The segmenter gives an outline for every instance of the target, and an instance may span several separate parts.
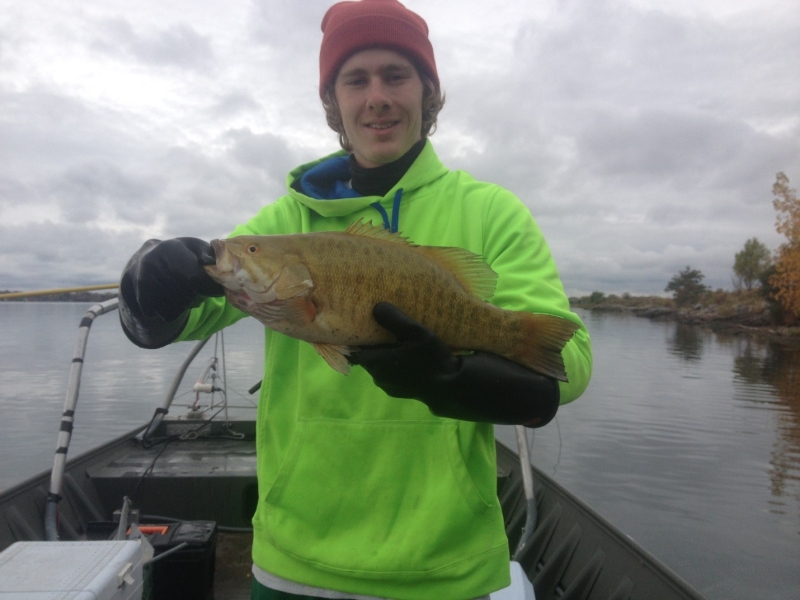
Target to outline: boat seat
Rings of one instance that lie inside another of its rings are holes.
[[[123,496],[130,496],[134,505],[142,515],[153,515],[188,520],[212,520],[227,527],[250,527],[252,515],[257,504],[256,455],[254,439],[239,440],[216,437],[198,438],[185,441],[178,440],[145,448],[138,444],[132,444],[128,452],[117,454],[108,462],[87,472],[108,511],[121,506]]]

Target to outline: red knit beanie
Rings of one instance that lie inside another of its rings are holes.
[[[379,47],[395,50],[409,56],[420,70],[434,81],[438,89],[439,81],[432,46],[428,38],[428,28],[426,22],[417,14],[409,10],[397,0],[362,0],[338,2],[329,8],[322,21],[323,38],[320,53],[320,96],[336,76],[341,65],[355,52],[372,47]]]

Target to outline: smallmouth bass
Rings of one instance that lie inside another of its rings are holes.
[[[494,292],[497,275],[479,256],[458,247],[417,246],[402,236],[359,220],[343,232],[320,232],[284,235],[241,236],[210,242],[216,254],[216,264],[204,267],[209,276],[223,286],[229,302],[273,330],[311,343],[331,367],[344,374],[349,374],[349,348],[395,342],[394,335],[376,323],[371,311],[378,302],[390,302],[435,333],[454,351],[484,351],[498,354],[539,373],[567,382],[561,350],[580,326],[559,316],[505,310],[487,302]]]

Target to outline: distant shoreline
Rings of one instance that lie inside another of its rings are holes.
[[[600,312],[619,313],[627,313],[657,321],[675,321],[680,323],[705,327],[719,333],[725,333],[731,335],[749,335],[781,342],[800,343],[800,327],[776,325],[768,303],[755,291],[741,292],[721,292],[711,293],[695,305],[679,308],[671,299],[660,297],[607,296],[598,301],[591,301],[589,297],[579,298],[570,298],[571,307]]]

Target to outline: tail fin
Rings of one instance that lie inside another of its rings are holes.
[[[546,314],[520,313],[520,326],[523,332],[522,340],[509,358],[536,372],[549,376],[561,381],[568,381],[561,352],[563,348],[580,326],[567,319]]]

